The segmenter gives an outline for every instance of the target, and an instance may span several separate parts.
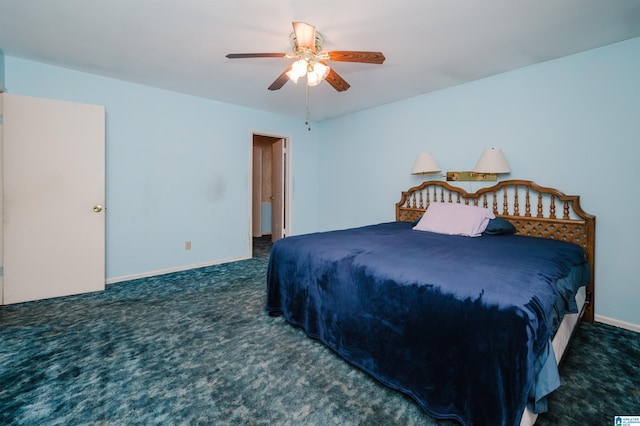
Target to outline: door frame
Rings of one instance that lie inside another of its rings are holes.
[[[251,130],[249,140],[249,153],[248,163],[249,167],[248,190],[249,203],[248,208],[249,223],[248,230],[248,240],[250,257],[253,257],[253,216],[252,212],[253,206],[253,146],[254,136],[260,136],[281,139],[285,142],[285,161],[283,170],[284,194],[284,200],[283,204],[284,216],[283,222],[284,237],[291,235],[292,211],[292,176],[291,171],[293,144],[290,136],[263,131]]]

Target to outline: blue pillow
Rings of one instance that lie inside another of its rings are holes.
[[[516,228],[508,221],[502,218],[497,217],[493,219],[490,219],[487,226],[485,230],[482,234],[485,235],[494,235],[513,234],[516,232]]]

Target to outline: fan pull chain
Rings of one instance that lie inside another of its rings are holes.
[[[308,128],[308,131],[311,131],[310,122],[310,86],[306,84],[306,119],[305,124]]]

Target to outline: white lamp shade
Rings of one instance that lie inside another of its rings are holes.
[[[330,71],[330,67],[321,63],[315,63],[313,67],[313,71],[317,74],[320,79],[323,80],[327,77]]]
[[[321,78],[313,71],[311,71],[307,73],[307,82],[308,86],[315,86],[321,83]]]
[[[307,72],[308,68],[308,63],[304,60],[301,59],[293,63],[292,66],[291,72],[299,77],[300,77],[304,76]]]
[[[303,76],[307,73],[307,62],[303,60],[298,60],[292,64],[292,69],[285,73],[291,81],[297,84],[299,78]]]
[[[422,153],[417,156],[413,167],[412,174],[423,174],[440,172],[441,169],[434,158],[430,153]]]
[[[472,171],[478,173],[510,173],[511,169],[501,149],[494,148],[490,148],[484,150],[480,158]]]
[[[286,72],[286,74],[288,77],[293,83],[297,84],[299,77],[293,70],[289,70],[291,71]]]

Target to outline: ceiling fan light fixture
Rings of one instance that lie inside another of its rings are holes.
[[[338,93],[349,89],[350,85],[323,61],[352,62],[374,64],[382,64],[386,57],[380,52],[358,51],[323,51],[324,37],[311,25],[301,22],[292,22],[294,31],[290,36],[292,52],[288,53],[230,53],[225,56],[229,59],[254,58],[282,58],[295,60],[296,61],[287,67],[267,89],[272,91],[279,90],[290,80],[295,83],[306,74],[307,78],[307,86],[315,86],[325,79]]]

